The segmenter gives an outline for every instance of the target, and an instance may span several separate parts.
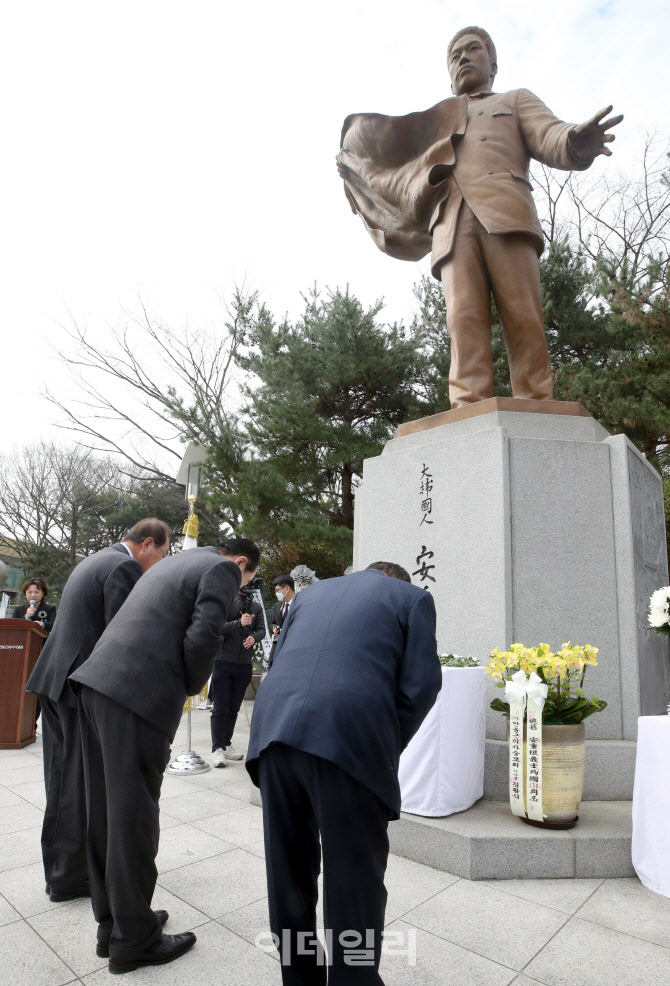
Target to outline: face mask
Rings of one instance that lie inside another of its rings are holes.
[[[283,591],[277,591],[276,593],[276,597],[278,601],[282,602],[284,599],[284,595]]]

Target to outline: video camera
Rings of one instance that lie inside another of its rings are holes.
[[[244,586],[240,588],[240,594],[243,598],[243,613],[252,613],[252,603],[255,592],[261,589],[263,582],[262,577],[256,577]]]

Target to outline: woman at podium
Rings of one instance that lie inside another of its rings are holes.
[[[27,603],[14,607],[13,618],[18,619],[28,619],[39,624],[47,634],[51,632],[56,615],[56,607],[45,602],[48,592],[47,583],[40,577],[28,578],[23,584],[22,590]]]
[[[28,578],[23,584],[22,589],[26,600],[26,604],[15,606],[13,613],[13,619],[27,619],[37,623],[48,635],[52,630],[56,615],[56,607],[45,602],[48,592],[47,583],[40,577]],[[34,724],[36,728],[41,709],[38,695],[36,702]]]

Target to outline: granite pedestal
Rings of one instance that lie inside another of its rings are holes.
[[[637,716],[663,713],[670,698],[668,641],[647,628],[646,615],[650,593],[668,581],[661,477],[624,435],[611,436],[579,404],[494,399],[401,427],[379,457],[365,461],[362,488],[357,492],[354,543],[354,569],[378,560],[398,561],[412,573],[413,582],[430,590],[436,600],[439,651],[477,656],[484,663],[493,647],[504,649],[517,640],[530,645],[543,641],[558,649],[565,640],[599,647],[598,666],[589,675],[588,692],[608,701],[607,709],[587,720],[587,766],[584,800],[628,801],[632,796]],[[495,800],[507,799],[505,724],[503,717],[488,710],[485,797]]]

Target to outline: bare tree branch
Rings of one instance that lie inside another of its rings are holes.
[[[640,180],[631,182],[630,177],[588,179],[583,177],[574,180],[568,185],[573,212],[572,223],[579,244],[586,254],[610,276],[623,272],[632,293],[641,291],[659,257],[667,259],[670,236],[670,186],[667,180],[668,158],[666,141],[651,133],[646,139],[642,159]]]
[[[64,429],[71,432],[82,447],[124,458],[132,468],[142,470],[154,478],[169,479],[171,464],[181,460],[183,442],[193,441],[210,447],[222,434],[235,432],[237,421],[236,395],[230,395],[235,356],[244,334],[245,325],[257,296],[237,289],[231,306],[225,306],[224,326],[211,333],[191,330],[188,326],[178,332],[153,319],[141,299],[138,313],[124,311],[125,322],[120,328],[109,328],[105,343],[99,344],[71,317],[71,324],[63,327],[71,343],[56,354],[69,367],[78,392],[74,399],[64,398],[47,390],[44,396],[62,412]]]

